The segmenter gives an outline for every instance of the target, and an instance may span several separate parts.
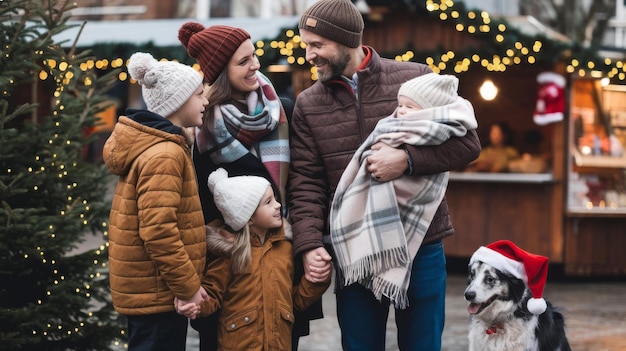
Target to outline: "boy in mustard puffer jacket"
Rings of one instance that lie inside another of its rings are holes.
[[[104,160],[111,173],[119,176],[110,214],[109,249],[110,285],[112,302],[116,311],[127,317],[128,331],[128,350],[162,350],[172,351],[185,350],[188,322],[187,318],[176,313],[173,298],[199,304],[208,297],[201,285],[201,276],[206,258],[206,233],[190,149],[191,142],[185,128],[200,126],[207,101],[203,94],[203,79],[200,73],[188,66],[174,62],[157,61],[148,53],[136,53],[131,56],[128,66],[129,73],[142,87],[142,95],[148,109],[126,111],[128,116],[121,116],[103,150]]]

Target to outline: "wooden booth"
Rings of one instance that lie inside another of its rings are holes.
[[[527,251],[547,256],[552,265],[560,265],[567,276],[585,276],[626,275],[626,256],[619,253],[626,244],[626,158],[618,154],[617,145],[626,145],[626,88],[617,86],[602,87],[599,80],[577,79],[565,73],[564,63],[558,62],[552,65],[524,64],[508,66],[505,72],[492,72],[482,69],[472,69],[459,74],[459,94],[473,103],[479,124],[478,132],[483,144],[487,143],[490,125],[497,122],[506,122],[512,131],[512,145],[532,159],[545,161],[545,166],[533,170],[531,166],[523,172],[485,173],[452,172],[447,193],[447,198],[456,234],[444,240],[447,257],[469,258],[478,247],[500,239],[510,239]],[[457,31],[450,23],[427,17],[381,11],[365,25],[364,42],[382,53],[401,49],[409,43],[418,50],[429,51],[439,48],[461,51],[486,45],[476,37]],[[533,119],[539,85],[536,77],[544,71],[562,75],[566,81],[565,92],[566,104],[563,121],[539,125]],[[498,88],[498,95],[491,102],[482,98],[478,90],[488,80]],[[589,140],[597,140],[601,147],[590,150],[582,145]],[[612,155],[609,145],[614,146]]]
[[[626,85],[604,85],[600,79],[578,79],[571,79],[569,114],[565,147],[567,151],[566,164],[567,195],[565,199],[564,223],[565,259],[566,273],[578,275],[626,275],[626,256],[621,251],[626,245],[626,156],[624,150],[626,143]]]
[[[626,144],[626,86],[603,86],[599,79],[584,79],[569,77],[566,92],[568,96],[564,120],[541,127],[544,135],[548,136],[550,166],[542,173],[474,173],[452,172],[447,195],[456,235],[446,240],[446,255],[454,257],[469,257],[477,247],[501,239],[509,239],[528,251],[549,257],[551,264],[561,265],[566,276],[620,276],[626,274],[626,256],[620,252],[626,245],[626,156],[623,149]],[[511,122],[518,137],[526,124],[521,119],[532,120],[534,105],[529,102],[524,106],[502,102],[499,108],[509,110],[498,114]],[[522,95],[534,98],[537,90],[511,83],[511,95],[502,99],[508,100]],[[495,113],[482,104],[476,104],[479,123],[483,122],[485,114]]]
[[[468,172],[461,170],[451,172],[447,193],[448,204],[456,234],[445,239],[445,251],[449,258],[468,259],[478,247],[502,239],[509,239],[527,251],[547,256],[551,264],[560,266],[566,275],[575,276],[626,275],[626,256],[619,252],[626,244],[626,157],[617,154],[617,144],[626,145],[626,88],[612,86],[602,87],[597,80],[576,79],[566,74],[562,62],[550,65],[530,64],[509,65],[504,72],[491,72],[477,67],[455,75],[459,78],[459,94],[473,103],[479,124],[478,131],[482,143],[487,144],[491,124],[505,122],[512,130],[512,145],[530,160],[539,160],[542,167],[530,167],[521,171],[501,173]],[[442,48],[458,52],[486,45],[473,36],[457,31],[450,23],[419,14],[399,13],[390,14],[384,8],[375,10],[376,17],[367,20],[363,43],[373,47],[381,54],[400,51],[408,45],[427,52]],[[537,99],[538,85],[537,76],[544,72],[551,72],[564,76],[566,104],[562,120],[540,125],[533,120]],[[293,93],[297,94],[311,84],[311,75],[308,65],[291,70]],[[489,80],[499,89],[494,100],[485,100],[479,93],[480,87]]]
[[[502,239],[509,239],[527,251],[547,256],[553,264],[564,264],[563,214],[565,189],[564,158],[564,146],[565,123],[560,122],[539,126],[533,120],[537,96],[537,75],[553,67],[518,66],[501,73],[487,75],[479,71],[466,73],[460,76],[461,84],[458,92],[473,103],[479,124],[478,132],[483,146],[488,143],[490,126],[495,123],[506,123],[511,130],[511,144],[522,154],[543,160],[546,165],[543,169],[512,173],[452,172],[447,193],[448,202],[456,234],[445,241],[446,255],[456,257],[470,257],[478,247]],[[499,90],[495,99],[487,101],[480,96],[478,89],[485,79],[490,79]]]

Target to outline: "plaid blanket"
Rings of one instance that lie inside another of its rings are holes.
[[[477,124],[471,102],[459,97],[456,102],[448,105],[417,111],[400,118],[392,116],[380,120],[374,130],[356,152],[341,177],[331,205],[330,225],[331,239],[341,277],[339,283],[345,286],[357,282],[370,289],[379,300],[386,295],[397,308],[403,309],[408,306],[407,292],[410,276],[412,259],[416,255],[433,217],[444,196],[448,181],[448,172],[425,176],[404,176],[390,182],[379,182],[373,179],[368,171],[366,157],[372,153],[371,146],[380,140],[393,147],[399,147],[404,144],[415,145],[438,145],[453,136],[458,137],[464,136],[469,129],[475,129]]]

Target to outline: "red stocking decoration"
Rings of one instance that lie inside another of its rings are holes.
[[[533,118],[534,122],[538,125],[544,125],[564,120],[563,119],[565,104],[565,92],[564,90],[566,82],[565,77],[553,72],[543,72],[537,76],[537,81],[539,84],[536,106]]]

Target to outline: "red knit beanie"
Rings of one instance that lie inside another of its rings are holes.
[[[212,85],[223,70],[224,70],[232,56],[244,41],[251,38],[250,34],[243,29],[221,25],[217,25],[206,28],[201,24],[196,22],[187,22],[179,29],[178,38],[190,56],[196,59],[208,83]]]

